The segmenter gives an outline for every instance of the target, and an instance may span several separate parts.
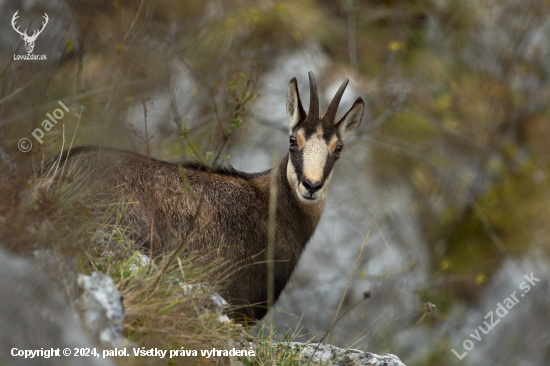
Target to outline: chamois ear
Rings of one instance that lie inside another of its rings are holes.
[[[336,125],[339,134],[342,141],[346,140],[349,137],[357,130],[361,123],[364,111],[364,104],[363,99],[359,97],[355,102],[351,108],[346,114]]]
[[[290,82],[288,88],[286,102],[286,106],[287,116],[289,120],[290,128],[291,131],[301,120],[305,119],[306,115],[301,102],[298,91],[297,82],[296,78],[293,78]]]

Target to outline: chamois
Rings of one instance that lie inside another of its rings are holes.
[[[313,73],[309,71],[310,95],[309,111],[306,115],[299,96],[296,77],[289,82],[286,100],[286,111],[290,126],[289,148],[275,168],[258,173],[247,173],[235,170],[230,166],[219,166],[211,169],[194,162],[169,163],[126,151],[85,146],[70,150],[69,156],[50,160],[50,167],[59,160],[69,162],[66,172],[77,170],[89,181],[95,179],[118,193],[120,201],[129,203],[123,222],[136,233],[136,242],[146,249],[150,246],[165,250],[174,249],[190,231],[194,233],[187,238],[186,249],[203,253],[207,259],[222,259],[220,271],[228,273],[222,295],[236,308],[230,315],[237,320],[252,323],[260,319],[267,313],[268,289],[267,252],[268,240],[270,189],[272,182],[277,185],[274,244],[274,302],[278,298],[288,282],[306,245],[313,234],[322,214],[335,162],[339,159],[345,140],[354,133],[361,123],[365,103],[359,97],[348,112],[339,121],[335,121],[338,105],[348,82],[347,78],[341,85],[324,116],[320,116],[316,82]]]

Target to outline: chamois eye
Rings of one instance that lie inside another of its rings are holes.
[[[290,136],[289,141],[291,146],[296,146],[296,138],[294,136]]]
[[[338,154],[342,151],[343,147],[342,145],[337,145],[335,149],[335,152]]]

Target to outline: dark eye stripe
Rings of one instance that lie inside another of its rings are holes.
[[[331,172],[333,170],[335,159],[330,159],[327,155],[327,161],[326,161],[323,173],[323,183],[328,177],[328,176]]]
[[[301,179],[303,172],[303,152],[301,151],[293,151],[290,155],[290,159],[293,165],[299,180]]]

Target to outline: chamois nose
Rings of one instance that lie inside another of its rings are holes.
[[[311,193],[309,194],[313,194],[321,188],[323,184],[322,181],[321,181],[314,183],[313,183],[307,179],[303,179],[302,182],[303,186]]]

